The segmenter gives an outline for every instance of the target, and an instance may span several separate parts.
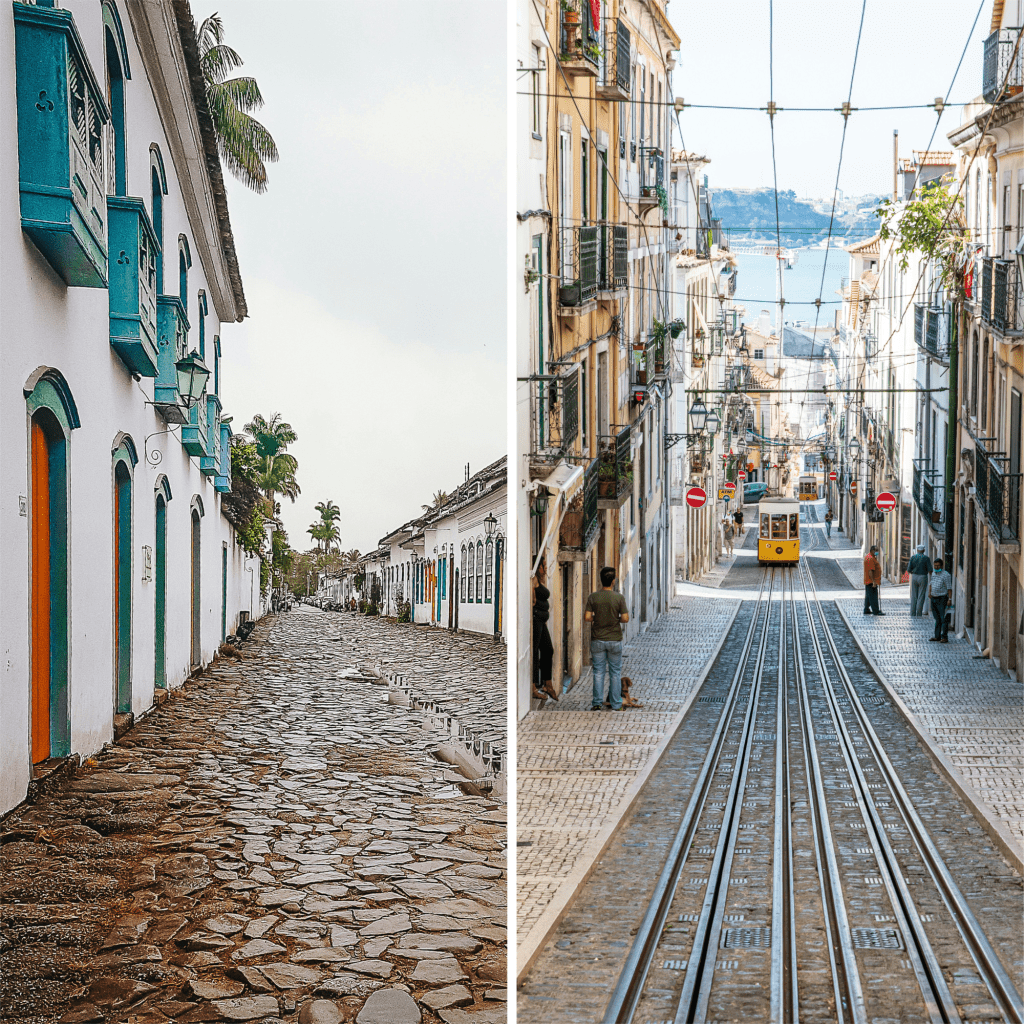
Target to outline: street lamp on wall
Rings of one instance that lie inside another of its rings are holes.
[[[204,390],[210,375],[210,371],[195,349],[190,353],[175,363],[178,390],[186,406],[191,407],[198,401]]]
[[[704,431],[708,417],[708,410],[700,398],[697,398],[694,402],[689,411],[689,415],[692,427],[695,432],[700,433]]]
[[[485,533],[487,537],[494,537],[499,520],[491,513],[484,519]]]

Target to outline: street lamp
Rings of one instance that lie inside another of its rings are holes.
[[[708,410],[700,398],[697,398],[694,402],[689,411],[690,420],[695,432],[700,433],[704,431],[708,415]]]
[[[849,443],[848,450],[852,460],[856,461],[859,457],[861,449],[861,444],[855,436]]]
[[[498,521],[492,512],[491,513],[484,519],[485,533],[487,537],[493,537],[497,527]]]
[[[546,489],[540,489],[535,493],[534,500],[534,509],[539,516],[547,513],[549,496]]]
[[[709,435],[714,436],[720,427],[721,421],[717,412],[713,410],[710,414],[706,415],[705,424],[705,429]]]
[[[197,351],[193,350],[188,355],[177,361],[175,365],[178,391],[187,407],[193,406],[200,398],[210,376],[210,372]]]

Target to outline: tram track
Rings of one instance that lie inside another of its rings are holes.
[[[765,567],[740,656],[704,763],[603,1018],[604,1024],[679,1024],[740,1019],[785,1022],[831,1020],[864,1024],[875,1019],[912,1019],[962,1024],[969,1020],[950,984],[971,967],[1004,1020],[1024,1023],[1024,1007],[1011,979],[958,887],[892,764],[847,671],[809,569],[802,561],[796,568]],[[769,782],[760,764],[770,750],[774,761]]]

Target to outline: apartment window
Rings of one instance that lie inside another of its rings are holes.
[[[484,598],[486,603],[492,603],[493,595],[493,564],[494,548],[493,541],[489,538],[486,543],[485,562],[485,585]]]
[[[636,98],[638,94],[636,85],[637,81],[637,67],[634,63],[632,70],[632,78],[630,108],[630,162],[635,164],[636,158]]]
[[[978,410],[978,372],[979,342],[976,332],[973,338],[972,353],[971,376],[970,403],[970,414],[976,417]]]
[[[459,588],[459,599],[461,603],[466,603],[467,577],[467,549],[465,545],[461,546],[461,566]]]
[[[533,138],[542,139],[541,70],[541,48],[533,45],[532,50],[533,60],[531,73],[531,117]]]
[[[587,140],[581,138],[581,224],[585,226],[589,223],[590,213],[590,185],[589,148]]]
[[[559,187],[560,267],[562,280],[568,283],[573,280],[572,188],[571,135],[563,130],[559,136]]]
[[[986,336],[983,345],[981,371],[981,385],[979,426],[983,432],[987,427],[988,382],[989,378],[989,340]]]
[[[753,358],[756,360],[764,360],[764,349],[754,349]]]
[[[640,70],[640,81],[641,85],[640,98],[640,118],[639,135],[640,145],[643,146],[646,138],[646,101],[647,77],[642,67]]]
[[[980,238],[981,222],[981,173],[980,168],[976,170],[974,194],[975,198],[975,205],[974,228],[976,233],[976,237]]]
[[[476,570],[476,549],[472,542],[468,546],[468,568],[467,573],[468,577],[467,598],[467,603],[474,603],[474,582]]]
[[[1003,229],[1000,244],[1001,255],[1005,256],[1012,228],[1011,224],[1010,201],[1010,185],[1006,184],[1003,189],[1002,212]]]
[[[655,114],[657,122],[657,146],[661,150],[662,140],[662,122],[663,118],[662,97],[662,84],[659,79],[657,94],[657,106]]]
[[[484,568],[484,554],[482,541],[478,541],[476,546],[477,564],[476,587],[476,603],[482,603],[482,599]]]

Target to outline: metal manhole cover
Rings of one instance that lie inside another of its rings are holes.
[[[902,949],[903,945],[899,930],[892,928],[879,929],[875,928],[853,928],[852,933],[855,948],[880,949]]]
[[[754,927],[752,928],[730,928],[724,930],[721,944],[721,948],[741,948],[745,949],[760,948],[768,948],[771,944],[771,927]]]

